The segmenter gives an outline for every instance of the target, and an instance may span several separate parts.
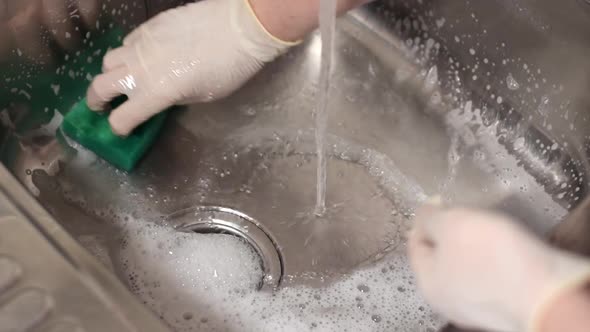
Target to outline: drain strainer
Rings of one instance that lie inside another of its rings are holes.
[[[262,225],[252,218],[238,211],[228,208],[213,206],[198,206],[178,211],[168,216],[167,221],[174,226],[178,230],[184,232],[194,232],[204,234],[212,233],[219,234],[229,234],[240,238],[247,242],[255,251],[259,256],[261,260],[264,276],[259,285],[259,290],[275,290],[280,284],[283,272],[283,267],[281,255],[275,243]]]

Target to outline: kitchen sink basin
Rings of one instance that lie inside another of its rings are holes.
[[[338,20],[329,110],[327,213],[322,217],[314,216],[316,169],[314,129],[322,40],[317,33],[268,66],[234,95],[218,102],[186,106],[173,111],[160,138],[134,172],[125,173],[81,150],[77,152],[52,136],[60,116],[51,109],[42,124],[19,128],[32,116],[29,105],[36,102],[36,91],[30,91],[30,100],[4,102],[2,158],[7,169],[52,217],[53,227],[65,231],[174,328],[176,318],[203,329],[233,318],[199,318],[189,309],[179,318],[159,313],[155,294],[148,300],[138,279],[151,280],[131,273],[124,251],[144,229],[166,229],[185,234],[237,237],[260,262],[260,280],[255,283],[257,292],[269,293],[298,288],[313,298],[324,289],[352,282],[355,293],[364,294],[377,274],[362,274],[378,267],[400,295],[414,286],[409,273],[393,271],[405,265],[405,239],[416,208],[430,196],[439,195],[450,204],[498,209],[515,217],[542,237],[587,195],[587,149],[587,76],[590,65],[583,62],[589,45],[584,33],[590,23],[585,1],[459,1],[376,1]],[[424,307],[408,303],[407,319],[417,324],[400,325],[382,309],[367,308],[367,330],[386,330],[401,326],[414,330],[434,330],[442,323]],[[107,19],[125,30],[144,20],[145,11],[174,4],[161,2],[127,6],[108,1],[97,21]],[[317,328],[320,318],[313,322],[302,320],[301,329]],[[9,73],[1,81],[2,89],[11,89]],[[144,271],[156,271],[158,267],[152,260]],[[136,21],[121,18],[137,12]],[[83,48],[92,39],[81,38]],[[81,81],[89,82],[82,68]],[[47,60],[46,67],[52,67],[55,60]],[[74,244],[67,250],[83,250]]]

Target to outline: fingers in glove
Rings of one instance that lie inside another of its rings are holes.
[[[142,29],[144,29],[144,25],[138,27],[131,32],[124,38],[123,43],[124,46],[131,46],[135,44],[138,40],[140,40],[142,33]]]
[[[134,78],[129,73],[126,68],[120,68],[115,70],[96,76],[89,88],[87,94],[87,104],[90,109],[96,111],[104,111],[108,103],[116,97],[127,93],[133,88],[134,82]]]
[[[172,104],[160,98],[138,98],[130,99],[124,103],[119,107],[111,112],[109,120],[113,132],[120,136],[127,136],[138,126],[163,110],[171,106]]]
[[[108,52],[105,56],[103,60],[103,72],[109,72],[126,66],[126,65],[134,54],[134,51],[132,47],[119,47]]]

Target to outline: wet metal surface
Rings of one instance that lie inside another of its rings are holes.
[[[355,17],[340,20],[336,60],[335,85],[330,106],[334,115],[329,128],[329,155],[328,204],[332,209],[325,221],[311,215],[315,194],[315,160],[312,130],[319,57],[318,35],[269,66],[246,87],[230,98],[213,104],[193,106],[174,114],[161,138],[135,172],[126,175],[105,165],[95,165],[89,169],[66,165],[55,178],[52,189],[42,187],[43,181],[39,180],[40,199],[59,216],[69,214],[63,207],[74,202],[87,211],[103,211],[103,218],[113,211],[123,211],[147,220],[154,220],[183,209],[199,205],[213,205],[234,209],[257,220],[276,241],[284,259],[284,283],[312,283],[323,282],[382,256],[385,252],[402,244],[415,207],[429,195],[439,193],[449,177],[448,155],[453,131],[460,129],[448,125],[448,116],[424,111],[423,97],[433,91],[424,91],[424,79],[419,75],[400,80],[400,71],[419,68],[405,60],[404,53],[389,49],[385,63],[378,50],[389,46],[384,39],[375,38],[374,32]],[[530,226],[543,233],[552,226],[562,212],[543,188],[533,183],[536,177],[520,178],[517,158],[486,150],[487,144],[463,147],[465,156],[459,161],[457,177],[445,191],[446,198],[451,201],[487,206],[490,199],[516,191],[520,200],[516,207],[526,220],[535,220]],[[490,170],[491,165],[504,162],[501,158],[514,159],[505,180]],[[55,206],[55,190],[64,193],[68,204]],[[520,192],[512,176],[529,189]],[[501,148],[494,136],[485,143]],[[449,105],[438,105],[438,113],[448,109]],[[101,229],[92,220],[92,229]],[[539,211],[538,204],[543,204],[546,210]]]
[[[64,193],[67,200],[83,204],[83,209],[93,211],[124,211],[150,221],[196,205],[213,205],[231,208],[246,214],[261,223],[276,241],[284,257],[284,281],[299,283],[322,281],[350,271],[401,244],[415,207],[428,195],[439,193],[449,174],[448,153],[454,128],[448,124],[449,105],[439,105],[433,114],[422,99],[434,92],[426,88],[418,66],[406,60],[404,51],[393,49],[362,21],[367,16],[347,17],[340,21],[337,42],[335,81],[331,103],[333,118],[329,128],[329,172],[328,203],[332,208],[332,215],[326,220],[317,220],[309,215],[313,205],[315,188],[315,159],[312,133],[319,59],[319,40],[317,36],[269,66],[243,89],[230,98],[213,104],[192,106],[174,115],[162,136],[136,172],[126,175],[105,165],[78,168],[73,164],[62,168],[56,178],[57,189],[40,188],[40,200],[58,215],[67,215],[62,206],[53,206],[55,189]],[[504,162],[483,144],[464,148],[457,177],[446,191],[448,200],[472,204],[485,204],[493,197],[518,190],[484,166]],[[542,232],[552,226],[560,212],[544,189],[530,182],[518,209],[535,221],[531,226]],[[538,204],[553,205],[550,214],[539,213]],[[416,75],[403,78],[401,72],[415,69]],[[475,157],[478,151],[485,156],[483,163]],[[493,135],[487,143],[500,146]],[[385,60],[380,52],[385,48],[389,50]],[[508,168],[517,175],[516,163]],[[519,179],[523,184],[536,178]]]
[[[215,103],[189,106],[172,114],[162,135],[136,171],[128,175],[104,164],[65,155],[57,142],[36,137],[14,147],[4,141],[1,155],[10,161],[11,171],[74,237],[97,236],[107,241],[120,231],[109,222],[126,214],[149,223],[195,226],[185,213],[206,206],[218,208],[213,217],[243,236],[269,264],[264,270],[280,285],[320,285],[331,282],[405,244],[405,233],[410,226],[414,209],[429,195],[440,194],[451,203],[500,208],[516,216],[539,234],[545,234],[582,200],[587,191],[587,118],[580,110],[587,110],[587,82],[580,78],[588,73],[585,54],[588,46],[578,33],[566,33],[586,24],[579,11],[568,22],[552,20],[545,15],[554,5],[548,1],[518,1],[526,10],[516,12],[500,2],[416,1],[379,1],[338,21],[328,144],[328,212],[325,218],[314,217],[316,156],[313,140],[313,113],[316,105],[321,43],[317,34],[270,65],[235,95]],[[245,233],[243,221],[255,222],[258,235]],[[24,105],[13,106],[7,116],[19,115]],[[558,14],[580,3],[572,2],[559,8]],[[560,71],[553,66],[561,55]],[[154,7],[168,4],[154,0]],[[12,128],[3,128],[7,138]]]

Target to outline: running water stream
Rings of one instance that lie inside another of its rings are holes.
[[[331,74],[334,44],[335,25],[336,15],[336,0],[320,0],[319,21],[322,44],[321,63],[318,96],[318,103],[315,115],[316,126],[315,130],[315,134],[317,154],[317,188],[315,214],[319,216],[323,215],[326,210],[327,165],[327,159],[325,142],[329,113],[329,92],[331,84]]]

